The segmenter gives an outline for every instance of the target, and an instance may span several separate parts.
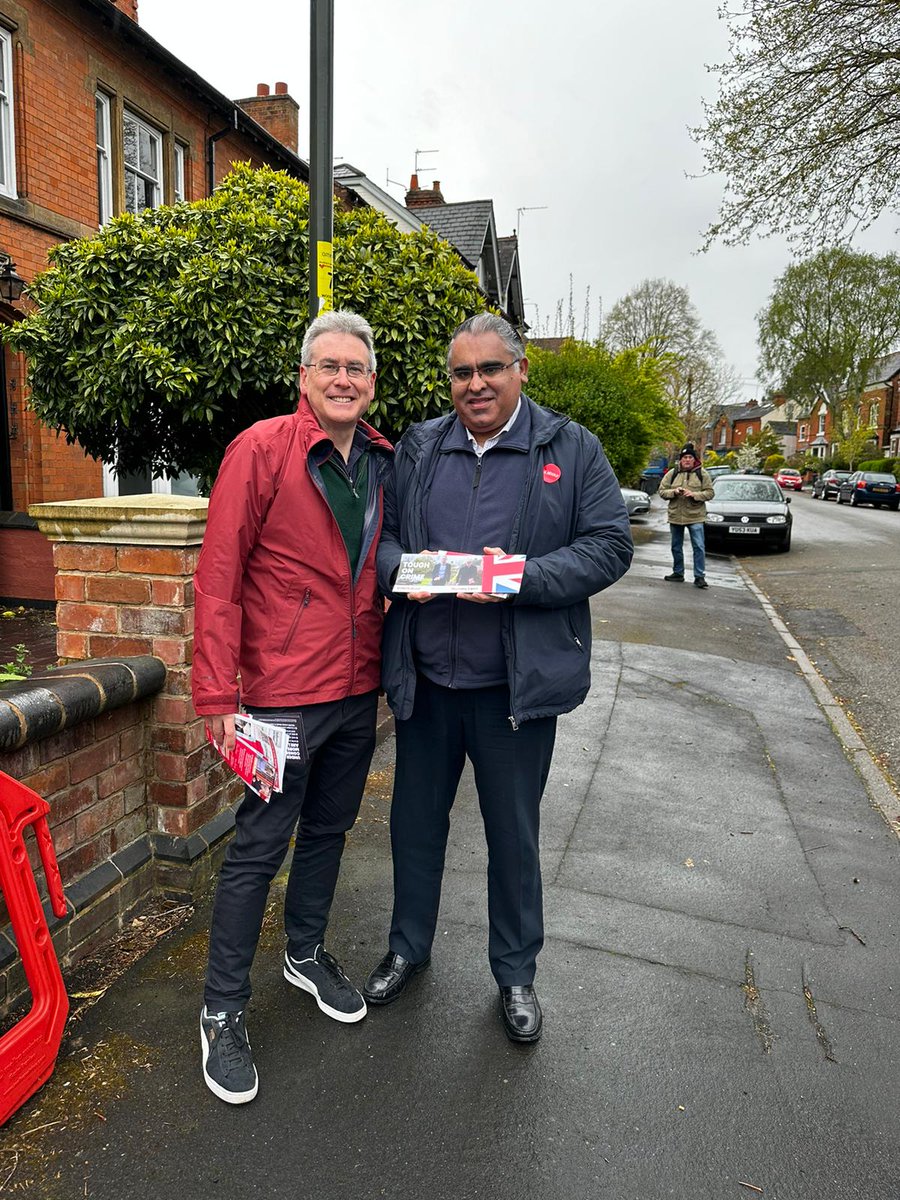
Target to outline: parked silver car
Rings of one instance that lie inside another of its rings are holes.
[[[638,515],[643,515],[650,512],[650,498],[648,494],[642,491],[623,487],[621,491],[629,518]]]

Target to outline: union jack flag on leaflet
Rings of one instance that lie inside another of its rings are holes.
[[[524,555],[493,555],[484,557],[482,571],[482,593],[487,594],[517,594],[520,590],[526,558]]]

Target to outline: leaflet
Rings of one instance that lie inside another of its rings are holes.
[[[397,592],[428,592],[438,594],[478,593],[500,595],[517,594],[520,590],[526,559],[526,555],[473,555],[460,552],[442,551],[435,554],[402,554],[393,590]]]
[[[234,717],[236,738],[234,750],[226,756],[222,747],[214,741],[207,724],[207,738],[219,753],[245,783],[265,801],[269,801],[273,792],[282,792],[284,767],[287,754],[288,735],[284,728],[259,721],[245,714],[235,713]]]

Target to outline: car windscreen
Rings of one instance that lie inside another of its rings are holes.
[[[731,479],[723,477],[715,482],[715,500],[762,502],[781,502],[781,491],[773,481],[767,480]]]
[[[862,474],[862,478],[868,482],[887,483],[894,484],[897,482],[894,476],[890,474],[866,472]]]

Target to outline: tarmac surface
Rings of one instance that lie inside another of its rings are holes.
[[[536,982],[545,1013],[545,1036],[535,1047],[512,1046],[502,1032],[486,956],[486,858],[472,776],[466,775],[456,803],[433,963],[396,1003],[349,1027],[332,1022],[281,977],[283,874],[275,887],[256,963],[248,1025],[260,1078],[260,1096],[247,1107],[227,1107],[209,1093],[201,1079],[198,1022],[209,912],[207,905],[121,978],[69,1031],[56,1075],[0,1134],[0,1194],[47,1198],[231,1198],[491,1200],[739,1200],[895,1200],[900,1194],[900,1018],[900,857],[897,833],[876,807],[783,638],[733,562],[712,560],[707,591],[662,582],[670,562],[665,535],[653,522],[635,529],[638,552],[629,576],[594,601],[593,688],[586,703],[562,721],[543,810],[546,940]],[[328,944],[358,984],[385,950],[391,900],[388,818],[393,748],[391,736],[378,749],[359,821],[349,839]]]

